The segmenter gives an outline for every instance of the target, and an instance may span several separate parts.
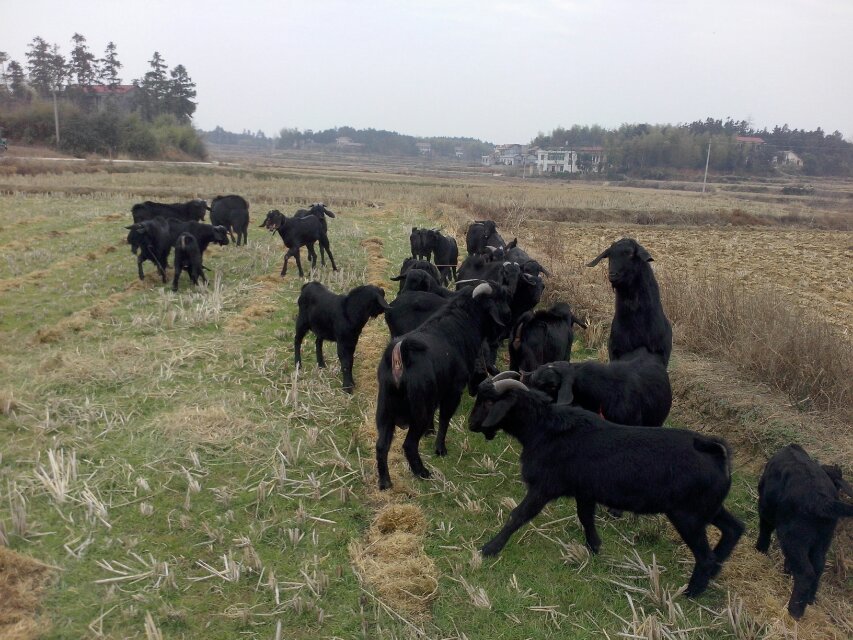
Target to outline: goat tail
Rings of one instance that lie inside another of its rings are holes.
[[[718,458],[722,464],[727,477],[731,479],[732,468],[731,455],[731,451],[727,443],[721,439],[705,436],[696,436],[693,442],[694,448],[698,451],[710,454]]]

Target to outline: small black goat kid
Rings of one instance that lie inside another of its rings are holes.
[[[282,277],[286,275],[288,260],[294,256],[300,277],[304,277],[300,256],[300,247],[306,247],[312,268],[316,267],[316,261],[317,257],[313,247],[314,243],[320,242],[321,250],[325,249],[331,261],[333,270],[338,271],[329,247],[328,240],[323,231],[322,223],[316,216],[310,215],[300,218],[294,217],[288,218],[277,210],[270,210],[261,226],[271,232],[277,231],[288,250],[285,254],[281,273]]]
[[[668,415],[672,404],[672,391],[666,368],[657,356],[652,355],[643,347],[619,360],[607,363],[588,361],[579,363],[553,362],[542,365],[523,379],[531,387],[544,392],[550,396],[554,402],[578,406],[598,414],[607,420],[618,424],[641,426],[662,426]]]
[[[309,282],[302,287],[298,301],[299,312],[296,321],[294,343],[295,363],[297,367],[301,366],[301,343],[309,330],[315,334],[317,361],[319,367],[326,367],[322,349],[324,341],[335,342],[341,367],[344,391],[352,394],[354,387],[352,372],[355,351],[361,332],[368,320],[382,314],[388,307],[383,289],[372,285],[365,285],[354,288],[348,294],[342,295],[334,294],[319,282]]]
[[[670,323],[666,317],[660,299],[659,287],[649,264],[653,259],[646,249],[633,239],[624,238],[615,242],[586,266],[593,267],[605,258],[609,258],[608,277],[616,295],[614,316],[608,343],[609,360],[617,360],[640,347],[644,347],[661,358],[664,365],[668,365],[672,347],[672,332]]]
[[[441,234],[438,230],[426,230],[428,246],[433,255],[435,264],[441,275],[441,280],[442,284],[447,285],[452,277],[455,281],[457,277],[458,247],[455,238]]]
[[[685,593],[691,598],[700,595],[731,553],[744,530],[744,525],[722,506],[731,486],[731,450],[724,440],[681,429],[653,429],[612,424],[585,410],[565,405],[553,405],[547,395],[527,389],[519,380],[497,378],[482,383],[469,419],[469,428],[491,440],[501,428],[521,442],[521,475],[527,486],[527,495],[513,511],[503,529],[481,549],[486,557],[498,554],[514,532],[537,515],[549,502],[563,496],[576,498],[578,517],[583,527],[587,544],[597,554],[601,544],[594,521],[596,504],[641,514],[665,513],[693,554],[696,563]],[[720,529],[722,536],[712,551],[709,545],[705,528],[710,524]]]
[[[320,222],[321,229],[320,248],[320,255],[321,265],[325,267],[325,254],[333,261],[331,252],[326,249],[329,245],[328,236],[328,225],[325,217],[335,218],[337,216],[322,203],[312,203],[308,209],[300,209],[295,212],[294,218],[300,219],[312,216],[317,218]]]
[[[777,452],[767,463],[758,484],[760,529],[755,549],[763,553],[768,551],[772,533],[776,531],[785,560],[785,567],[793,576],[794,583],[788,606],[789,614],[797,620],[802,616],[807,605],[814,604],[826,557],[838,519],[853,516],[853,505],[839,501],[840,491],[853,498],[853,488],[843,478],[837,466],[819,465],[800,445],[792,444]]]
[[[522,314],[513,327],[508,348],[510,361],[509,365],[512,370],[529,372],[546,363],[557,361],[569,361],[574,337],[573,327],[574,323],[586,329],[586,324],[575,316],[567,303],[557,303],[547,310],[529,311]]]
[[[205,268],[202,259],[202,253],[197,240],[191,233],[185,232],[179,235],[175,243],[174,265],[175,269],[172,287],[172,291],[177,291],[179,280],[182,270],[186,270],[193,285],[197,286],[200,277],[204,283],[208,282],[203,272]]]
[[[414,259],[430,261],[431,255],[428,238],[428,229],[412,227],[410,235],[410,241],[411,257]]]

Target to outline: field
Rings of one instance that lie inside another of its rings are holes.
[[[655,185],[560,184],[489,176],[452,167],[428,172],[417,166],[303,163],[284,157],[271,161],[188,167],[50,162],[0,166],[0,637],[273,638],[846,638],[853,634],[853,539],[849,523],[839,528],[816,604],[798,624],[783,612],[791,588],[775,542],[769,558],[754,552],[756,480],[768,452],[793,440],[851,474],[850,363],[853,302],[850,183],[821,182],[813,196],[780,197],[778,183],[716,184],[704,197],[691,184]],[[518,477],[518,446],[503,436],[489,442],[466,430],[467,397],[450,427],[447,458],[433,456],[428,438],[421,450],[434,478],[416,482],[402,462],[396,438],[391,463],[394,491],[377,492],[373,448],[376,362],[389,334],[381,318],[369,323],[358,346],[355,396],[341,393],[336,359],[327,345],[328,370],[316,369],[312,340],[303,344],[304,371],[292,367],[292,335],[300,281],[294,268],[281,280],[281,241],[256,227],[265,212],[320,200],[339,214],[328,226],[339,273],[320,268],[313,276],[339,292],[369,281],[394,294],[388,280],[407,253],[410,226],[441,225],[461,238],[468,220],[488,213],[553,271],[548,298],[563,297],[592,321],[590,331],[579,331],[576,359],[601,356],[613,300],[602,271],[581,266],[622,234],[634,236],[651,251],[677,339],[671,374],[677,396],[669,423],[726,436],[737,449],[736,474],[728,503],[749,531],[709,591],[695,602],[676,595],[690,574],[690,555],[663,517],[613,518],[599,512],[602,554],[588,556],[571,500],[552,504],[495,559],[483,560],[475,550],[495,532],[524,492]],[[125,239],[131,204],[144,199],[177,200],[240,192],[253,205],[249,247],[213,247],[206,259],[212,283],[196,292],[184,281],[177,295],[161,285],[150,262],[141,282]],[[768,338],[782,352],[776,360],[762,359]],[[801,347],[780,345],[781,334],[796,335]],[[737,310],[717,299],[753,302]]]

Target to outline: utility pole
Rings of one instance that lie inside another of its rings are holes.
[[[53,96],[54,117],[55,121],[55,127],[56,145],[59,149],[60,141],[60,137],[59,122],[57,101],[56,92],[56,88],[54,88],[52,92]]]
[[[709,142],[706,160],[706,164],[703,182],[702,193],[703,194],[705,193],[709,164],[711,147],[711,143]]]

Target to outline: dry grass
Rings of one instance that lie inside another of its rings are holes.
[[[171,437],[196,443],[213,444],[219,444],[229,442],[244,438],[254,430],[253,425],[250,421],[235,415],[224,406],[201,407],[197,406],[186,406],[159,419],[155,426],[163,431]]]
[[[849,422],[853,417],[853,344],[826,322],[799,309],[777,292],[749,290],[720,274],[708,275],[688,274],[670,269],[658,277],[667,314],[674,326],[676,343],[692,351],[731,361],[757,379],[788,395],[795,406],[805,410],[814,408],[836,412]]]
[[[27,640],[39,637],[45,630],[45,621],[37,618],[39,603],[44,591],[53,581],[55,577],[54,568],[28,557],[0,547],[0,637],[9,640]]]

